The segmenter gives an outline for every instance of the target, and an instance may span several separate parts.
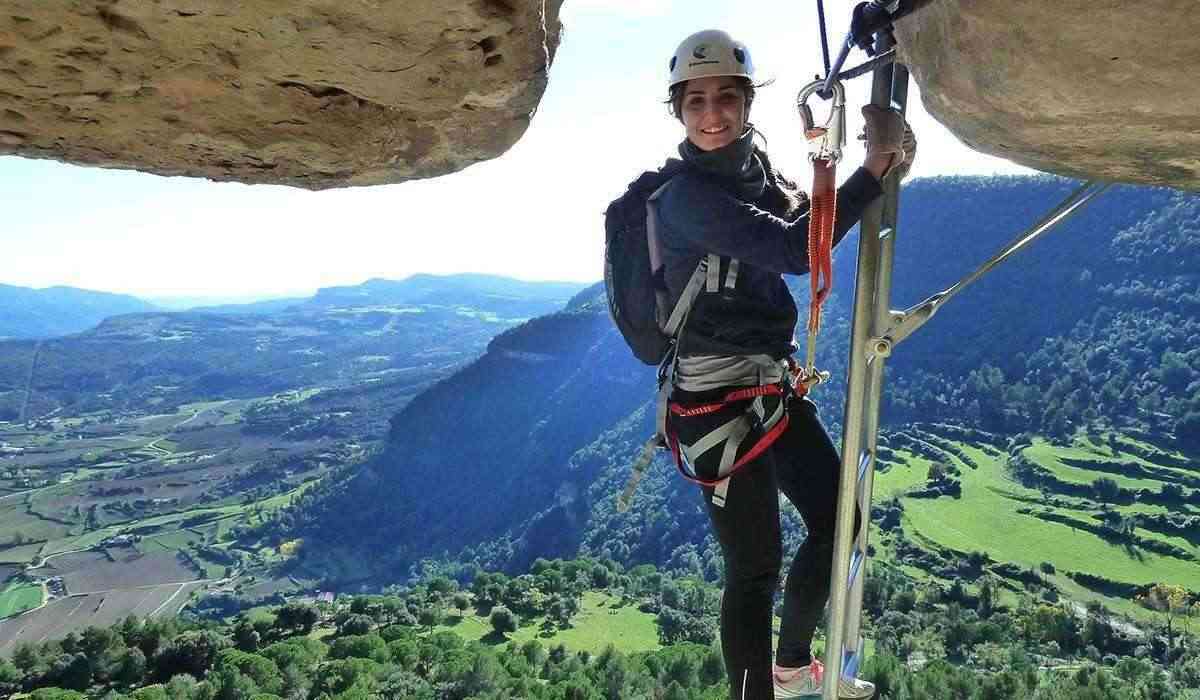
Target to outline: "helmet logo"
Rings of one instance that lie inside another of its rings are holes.
[[[707,54],[709,47],[705,44],[700,44],[694,48],[693,52],[693,56],[697,59],[703,60],[707,58]]]
[[[743,49],[739,48],[735,48],[733,51],[733,54],[738,63],[745,64],[745,53]]]

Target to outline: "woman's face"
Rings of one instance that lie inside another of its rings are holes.
[[[711,151],[723,147],[742,135],[745,129],[746,113],[745,94],[737,79],[732,77],[707,77],[690,80],[686,83],[681,106],[681,115],[689,140],[702,150]]]

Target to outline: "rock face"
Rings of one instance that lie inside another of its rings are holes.
[[[503,153],[523,134],[544,90],[549,66],[559,39],[558,0],[265,0],[253,2],[218,0],[5,0],[0,15],[0,153],[94,165],[253,183],[277,183],[313,189],[397,182],[445,174]]]
[[[312,188],[389,183],[444,174],[501,154],[522,135],[543,92],[560,31],[558,12],[562,0],[267,0],[4,0],[0,18],[0,153],[176,175]],[[1200,19],[1193,0],[1152,0],[1124,3],[1083,0],[918,0],[924,7],[897,25],[902,60],[910,66],[929,112],[970,146],[1038,169],[1067,175],[1200,189]]]
[[[1041,170],[1082,178],[1097,178],[1200,190],[1200,19],[1194,0],[1148,0],[1124,3],[1089,0],[935,0],[896,25],[902,60],[910,67],[928,111],[971,147]]]

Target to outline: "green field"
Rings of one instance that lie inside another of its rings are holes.
[[[535,639],[546,647],[562,644],[571,651],[600,652],[611,643],[620,651],[626,654],[660,649],[655,615],[639,611],[633,604],[618,608],[620,599],[601,592],[589,591],[583,594],[579,613],[572,618],[570,628],[549,633],[540,629],[540,621],[525,621],[517,631],[507,636],[506,640],[520,644]],[[491,625],[486,618],[468,614],[460,620],[455,613],[447,615],[447,623],[434,629],[451,631],[468,641],[493,641]]]
[[[171,551],[188,548],[190,541],[202,541],[203,538],[188,530],[175,530],[142,539],[138,544],[138,549],[147,553],[164,550]]]
[[[1083,485],[1090,485],[1096,480],[1102,477],[1113,479],[1121,488],[1132,489],[1146,488],[1156,490],[1162,482],[1156,480],[1078,467],[1063,463],[1062,458],[1098,462],[1115,463],[1123,460],[1115,460],[1106,452],[1100,452],[1078,447],[1052,446],[1039,438],[1034,440],[1034,444],[1024,450],[1024,454],[1036,463],[1064,482]],[[1123,461],[1146,463],[1131,455]]]
[[[873,479],[873,501],[878,502],[897,496],[910,489],[920,487],[925,481],[931,460],[916,456],[904,450],[895,450],[896,459],[902,459],[904,463],[898,464],[893,463],[886,472],[876,472]]]
[[[1048,498],[1038,491],[1018,484],[1006,470],[1004,456],[994,456],[977,445],[957,443],[980,467],[967,469],[958,458],[946,458],[961,467],[962,497],[917,498],[901,495],[907,490],[924,487],[930,461],[898,449],[895,457],[904,461],[875,476],[875,502],[899,495],[904,508],[903,529],[914,542],[924,541],[962,552],[983,551],[993,560],[1035,569],[1043,562],[1053,563],[1058,572],[1048,577],[1066,596],[1078,601],[1098,600],[1115,610],[1144,617],[1147,613],[1128,600],[1102,596],[1065,577],[1065,571],[1083,572],[1120,582],[1139,584],[1165,582],[1200,591],[1200,565],[1195,561],[1111,542],[1085,529],[1099,525],[1094,510],[1073,509],[1070,504],[1081,499],[1060,496],[1059,506],[1051,506]],[[1127,488],[1146,488],[1158,493],[1163,481],[1126,477],[1063,464],[1062,458],[1118,463],[1139,463],[1163,469],[1120,449],[1115,456],[1105,442],[1079,442],[1067,448],[1038,440],[1024,453],[1066,482],[1088,484],[1105,475]],[[1172,544],[1200,560],[1200,549],[1183,537],[1150,531],[1140,527],[1135,530],[1137,537]],[[1113,507],[1122,514],[1191,513],[1193,509],[1186,506],[1168,508],[1152,502]],[[1065,523],[1051,522],[1017,510],[1030,508],[1069,520]],[[1122,439],[1116,443],[1121,448],[1133,443]]]
[[[0,592],[0,619],[8,617],[37,607],[43,603],[43,590],[41,585],[23,584],[15,584]]]

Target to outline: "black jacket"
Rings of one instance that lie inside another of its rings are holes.
[[[680,337],[679,355],[745,355],[764,354],[781,359],[796,350],[793,338],[799,314],[781,274],[804,274],[808,272],[807,246],[809,221],[806,197],[767,164],[768,186],[762,197],[750,203],[738,199],[731,184],[714,175],[689,167],[676,175],[658,199],[659,227],[664,257],[664,274],[669,296],[669,308],[673,308],[700,260],[710,252],[722,256],[722,292],[699,294]],[[861,217],[866,206],[883,192],[873,174],[860,168],[838,189],[835,246]],[[723,289],[729,257],[741,260],[735,288],[731,293]]]

